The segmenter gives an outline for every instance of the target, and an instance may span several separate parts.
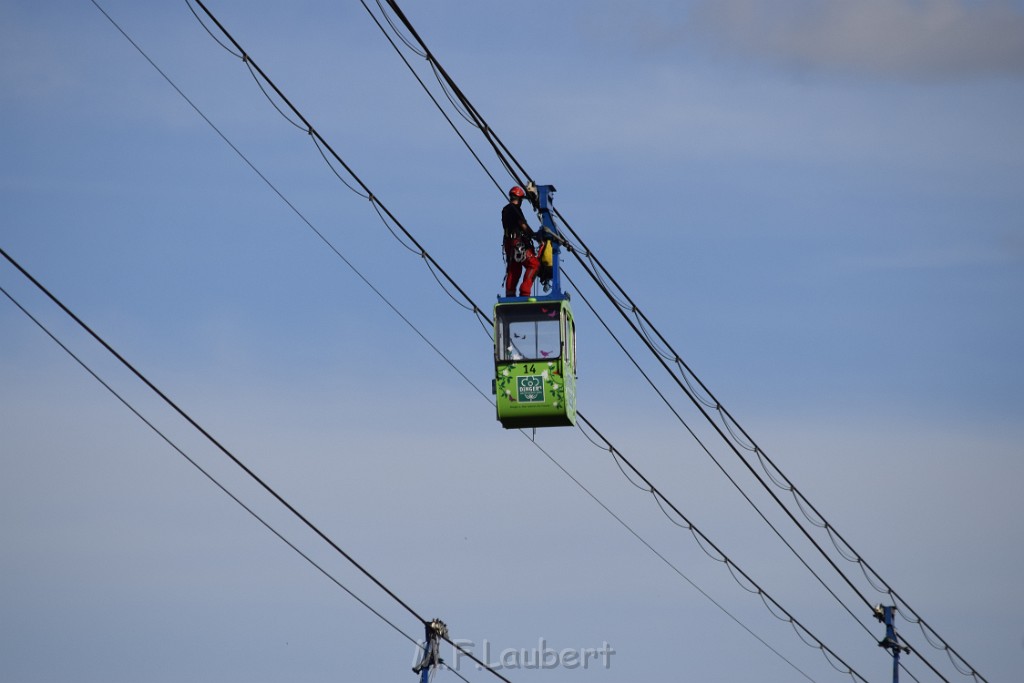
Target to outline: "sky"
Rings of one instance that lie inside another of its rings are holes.
[[[421,617],[443,619],[457,640],[513,681],[849,681],[736,575],[738,569],[866,681],[890,680],[892,666],[869,606],[888,601],[776,487],[770,494],[697,409],[573,257],[564,262],[577,323],[579,411],[731,562],[731,569],[623,472],[600,439],[582,429],[502,430],[493,413],[491,333],[398,230],[381,219],[338,163],[330,165],[279,99],[266,97],[242,60],[217,43],[184,2],[96,1],[56,4],[0,0],[0,247],[216,440]],[[1014,681],[1024,666],[1023,509],[1024,369],[1024,3],[1007,0],[734,0],[465,3],[402,3],[419,36],[534,180],[557,187],[556,207],[617,282],[757,445],[885,582],[987,681]],[[0,272],[0,624],[0,679],[11,682],[411,681],[421,623],[266,493],[3,258]],[[440,106],[435,106],[370,15],[389,27],[377,2],[209,0],[208,8],[385,207],[487,316],[502,282],[499,213],[512,178],[445,97],[424,60],[393,38]],[[970,681],[899,612],[895,626],[912,646],[901,680]],[[443,647],[442,655],[468,681],[496,680]],[[305,557],[260,523],[217,485],[225,487]],[[460,680],[442,669],[433,681]]]

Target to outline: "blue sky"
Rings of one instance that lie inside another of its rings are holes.
[[[436,3],[402,8],[463,91],[535,178],[558,187],[557,207],[685,360],[795,484],[900,594],[989,681],[1012,680],[1024,660],[1021,515],[1024,349],[1024,4],[1007,0],[578,2]],[[242,63],[215,43],[181,1],[153,6],[109,0],[100,3],[216,126],[419,331],[404,322],[286,206],[90,2],[0,2],[2,246],[184,409],[407,602],[494,656],[508,648],[614,648],[610,669],[503,670],[511,680],[846,680],[710,558],[577,429],[541,430],[536,441],[501,429],[488,402],[492,354],[486,331],[439,286],[420,258],[395,241],[366,201],[341,185],[305,134],[275,112]],[[0,677],[6,681],[412,681],[413,646],[309,565],[213,486],[4,298],[0,301]],[[491,306],[501,281],[498,216],[507,179],[476,133],[448,109],[504,189],[499,191],[473,160],[358,2],[208,2],[208,6],[355,172],[480,306]],[[889,678],[879,625],[785,518],[640,345],[577,263],[569,262],[579,337],[579,409],[742,569],[869,681]],[[417,638],[416,621],[294,521],[4,263],[0,284],[170,439],[358,595]],[[860,618],[860,625],[800,565],[664,405],[582,301],[589,299],[714,455]],[[897,626],[950,681],[967,680],[906,621]],[[677,568],[668,567],[560,470],[562,466]],[[940,680],[912,655],[906,680]],[[853,564],[840,564],[862,591],[880,602]],[[469,384],[420,337],[422,333],[470,380]],[[427,79],[424,61],[405,53]]]

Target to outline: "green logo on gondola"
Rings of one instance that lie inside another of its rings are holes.
[[[517,377],[517,384],[518,402],[523,403],[544,402],[545,398],[544,393],[544,382],[542,376],[538,375],[532,375]]]

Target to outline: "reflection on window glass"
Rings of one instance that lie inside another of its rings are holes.
[[[557,307],[539,307],[532,309],[506,313],[500,326],[501,340],[502,346],[499,350],[499,357],[503,360],[540,360],[557,359],[560,354],[560,326],[559,311]]]

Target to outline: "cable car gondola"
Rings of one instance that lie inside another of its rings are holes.
[[[525,297],[499,297],[494,309],[494,345],[495,377],[492,390],[496,396],[497,418],[506,429],[576,425],[576,351],[574,322],[568,295],[561,292],[558,261],[561,238],[551,218],[550,206],[555,189],[552,185],[529,189],[531,199],[538,208],[543,230],[552,235],[552,287],[548,294]]]

